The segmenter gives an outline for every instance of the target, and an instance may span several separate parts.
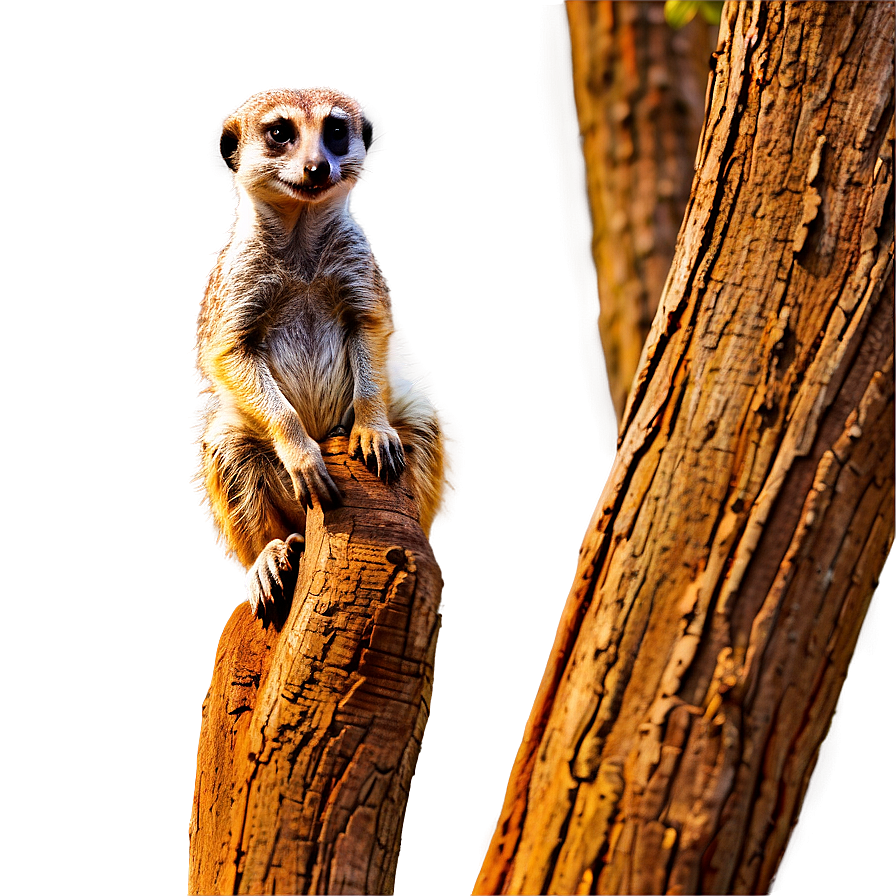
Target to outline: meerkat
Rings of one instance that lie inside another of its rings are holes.
[[[427,536],[440,503],[444,478],[444,455],[440,424],[429,400],[408,383],[391,379],[387,364],[393,327],[389,292],[362,230],[349,213],[349,194],[358,179],[372,138],[372,127],[355,100],[329,89],[271,91],[254,95],[224,121],[219,151],[232,171],[239,199],[232,237],[218,257],[202,303],[198,327],[198,362],[210,394],[201,444],[202,475],[213,517],[230,551],[248,570],[249,603],[259,618],[281,618],[295,585],[308,507],[327,509],[338,504],[341,497],[325,466],[318,443],[334,433],[349,433],[349,451],[387,482],[405,476],[419,504],[420,524]]]

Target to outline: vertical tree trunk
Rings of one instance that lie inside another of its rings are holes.
[[[346,439],[334,439],[322,446],[328,470],[342,492],[344,505],[330,512],[309,512],[304,553],[292,608],[282,632],[263,628],[243,603],[235,610],[219,644],[211,688],[204,704],[190,840],[190,893],[391,893],[409,787],[428,715],[441,590],[440,573],[417,521],[413,498],[399,486],[390,489],[345,453]]]
[[[619,453],[581,550],[578,570],[508,787],[505,803],[475,893],[631,893],[766,892],[795,820],[873,589],[894,535],[893,397],[893,100],[894,6],[889,3],[744,3],[726,5],[694,186],[672,266],[623,423]]]
[[[703,120],[707,76],[717,30],[698,17],[678,32],[664,22],[663,2],[575,0],[566,4],[571,38],[574,89],[587,171],[587,186],[593,224],[592,250],[597,271],[600,306],[600,330],[616,416],[620,420],[637,370],[640,354],[658,305],[689,196],[698,141]]]

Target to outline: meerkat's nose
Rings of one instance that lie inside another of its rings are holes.
[[[330,165],[325,159],[320,161],[306,163],[304,169],[305,175],[312,185],[319,186],[325,183],[330,173]]]

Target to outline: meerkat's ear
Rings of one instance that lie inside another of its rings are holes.
[[[230,169],[235,172],[238,168],[239,156],[238,152],[241,135],[240,120],[234,116],[225,121],[220,141],[220,151],[223,158]]]
[[[365,146],[365,150],[368,150],[371,144],[373,136],[373,127],[371,122],[364,116],[362,116],[362,138]]]

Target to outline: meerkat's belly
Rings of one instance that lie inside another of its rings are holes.
[[[353,404],[353,380],[344,330],[331,316],[318,313],[312,303],[297,304],[288,317],[269,331],[266,344],[271,370],[285,396],[296,410],[307,433],[316,440],[321,440],[344,419]]]

